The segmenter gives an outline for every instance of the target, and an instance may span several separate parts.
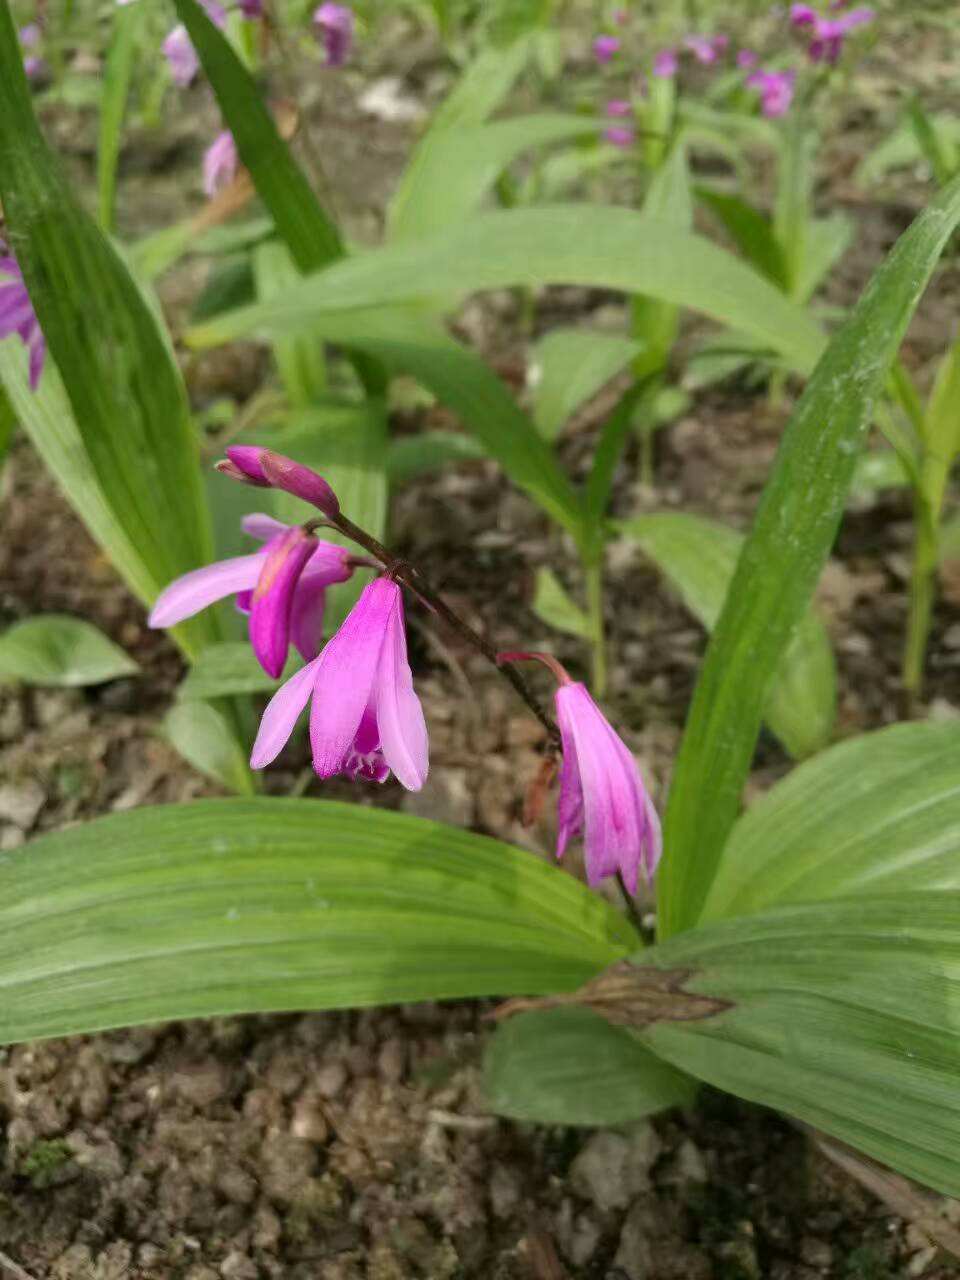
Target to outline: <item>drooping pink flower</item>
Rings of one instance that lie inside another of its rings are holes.
[[[808,50],[808,56],[812,62],[836,63],[841,56],[845,39],[854,30],[873,21],[875,17],[875,11],[866,7],[854,9],[837,17],[829,17],[821,14],[807,4],[792,4],[790,14],[791,23],[795,26],[812,28]]]
[[[574,682],[553,656],[529,651],[498,654],[499,661],[535,659],[547,665],[559,679],[554,701],[562,746],[556,858],[561,859],[570,841],[583,835],[588,884],[595,887],[603,878],[619,873],[629,891],[635,894],[641,869],[647,881],[653,877],[663,849],[660,822],[631,751],[613,729],[583,684]]]
[[[726,35],[702,36],[693,34],[686,37],[683,42],[685,48],[689,50],[701,64],[708,65],[715,63],[729,45],[729,39]]]
[[[314,771],[323,778],[340,774],[383,782],[392,771],[403,786],[412,792],[421,789],[428,773],[428,738],[421,704],[414,690],[407,654],[401,588],[389,578],[379,578],[365,588],[354,608],[318,657],[280,687],[266,708],[251,756],[251,767],[263,768],[274,760],[290,736],[301,712],[311,698],[310,734]]]
[[[653,59],[652,68],[652,73],[659,78],[669,79],[675,76],[678,69],[678,58],[675,48],[666,48],[657,52]]]
[[[0,257],[0,340],[15,334],[19,336],[29,352],[29,383],[31,390],[36,390],[45,360],[46,344],[23,278],[20,267],[15,257],[10,253]]]
[[[352,47],[355,20],[353,12],[350,7],[328,0],[318,6],[313,15],[313,22],[324,48],[327,67],[339,67],[345,63]]]
[[[744,48],[740,50],[737,55],[737,66],[742,69],[747,70],[755,67],[759,60],[757,53],[752,50]]]
[[[203,186],[206,196],[211,197],[219,190],[229,185],[236,175],[239,159],[235,142],[232,134],[228,129],[220,132],[204,154],[203,163]]]
[[[32,22],[20,28],[18,33],[21,46],[26,50],[36,50],[39,46],[42,35],[41,29],[38,23]],[[23,61],[24,70],[28,80],[35,80],[45,71],[46,65],[42,57],[34,52],[28,52]]]
[[[325,479],[310,468],[272,450],[257,446],[230,446],[226,449],[227,461],[217,464],[217,469],[233,478],[255,486],[279,488],[315,506],[330,518],[335,518],[340,512],[339,500]]]
[[[608,117],[617,118],[627,117],[633,114],[633,107],[631,102],[626,99],[609,99],[605,106],[605,113]]]
[[[152,628],[168,628],[232,594],[240,611],[249,615],[249,639],[259,662],[267,673],[276,679],[283,670],[291,641],[307,662],[316,657],[321,643],[326,587],[348,579],[353,571],[347,549],[314,537],[299,526],[287,526],[263,513],[243,517],[243,530],[265,544],[258,552],[217,562],[179,577],[160,594],[147,621]]]
[[[767,118],[776,118],[785,115],[792,102],[795,88],[796,72],[793,68],[785,71],[769,72],[761,70],[754,71],[746,79],[747,86],[759,90],[761,97],[761,111]]]
[[[180,87],[187,87],[194,79],[201,64],[184,25],[179,23],[169,32],[162,45],[162,50],[167,60],[173,80]],[[227,17],[226,10],[215,0],[199,0],[211,21],[221,29],[226,25]]]
[[[624,126],[610,126],[604,130],[603,137],[610,144],[622,149],[628,149],[633,145],[634,139],[634,133],[631,128]]]
[[[30,49],[35,48],[39,45],[41,37],[41,30],[39,24],[34,21],[20,28],[18,33],[21,46],[26,49]]]
[[[802,3],[793,3],[790,8],[790,21],[794,26],[811,25],[815,24],[819,16],[816,10],[808,4]]]
[[[609,34],[599,34],[593,41],[592,47],[595,59],[600,63],[608,63],[621,48],[621,42],[619,37]]]

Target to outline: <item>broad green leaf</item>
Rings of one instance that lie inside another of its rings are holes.
[[[853,239],[854,225],[851,219],[838,213],[825,218],[808,219],[805,230],[804,251],[796,284],[797,296],[801,301],[808,301],[836,263],[848,249]]]
[[[673,233],[691,234],[693,226],[693,202],[683,137],[675,140],[667,156],[654,171],[642,205],[642,217],[647,225]],[[680,311],[675,301],[638,292],[631,300],[631,334],[643,344],[643,349],[634,360],[633,369],[636,379],[641,380],[664,374],[679,331]],[[662,104],[667,120],[673,109],[674,87],[662,78],[656,78],[658,87],[653,94],[666,92],[669,99]]]
[[[951,468],[960,452],[960,337],[957,337],[940,361],[926,411],[923,427],[923,489],[932,510],[939,513]]]
[[[537,426],[547,439],[554,439],[577,409],[591,398],[641,352],[644,344],[626,337],[587,329],[556,329],[538,341],[531,352],[531,379],[534,385],[533,417]]]
[[[570,990],[636,946],[636,936],[620,915],[573,878],[531,854],[487,838],[398,813],[329,801],[258,799],[157,806],[104,818],[31,842],[25,849],[0,855],[0,1043],[162,1020],[246,1012],[319,1009],[468,996],[551,993]]]
[[[573,601],[550,569],[540,568],[537,572],[535,589],[531,607],[534,613],[550,627],[584,638],[591,636],[590,622],[583,610]]]
[[[555,520],[576,536],[581,530],[581,515],[576,494],[547,444],[500,380],[479,357],[452,339],[437,320],[413,308],[375,307],[368,309],[318,312],[310,324],[322,335],[366,351],[383,361],[392,372],[412,375],[458,414],[463,424],[478,439],[487,453],[502,465],[514,483],[527,491]],[[215,345],[258,329],[257,309],[246,309],[232,316],[220,317],[194,330],[189,338],[196,347]]]
[[[637,963],[685,972],[684,990],[731,1003],[731,1007],[711,1016],[654,1022],[641,1033],[641,1042],[679,1069],[748,1100],[776,1108],[834,1136],[918,1181],[950,1195],[960,1194],[960,1107],[956,1086],[960,1041],[960,892],[897,893],[791,907],[690,930],[637,957]]]
[[[137,52],[137,43],[147,6],[141,3],[118,8],[115,13],[113,34],[106,58],[99,112],[98,163],[99,222],[106,231],[113,230],[117,166],[122,140],[123,121]]]
[[[306,178],[283,141],[250,72],[243,65],[224,34],[213,23],[196,0],[175,0],[176,11],[187,30],[212,87],[225,121],[233,135],[241,158],[273,220],[279,235],[284,239],[300,271],[315,271],[341,255],[343,251],[337,228],[321,207]]]
[[[924,153],[909,119],[903,119],[895,130],[868,153],[854,173],[854,180],[861,185],[870,185],[880,180],[892,171],[915,166],[924,159]],[[929,115],[930,122],[945,148],[960,148],[960,120],[952,112]]]
[[[71,687],[94,685],[139,672],[138,664],[90,623],[70,615],[49,614],[36,616],[14,624],[0,634],[0,682],[10,679],[36,685]]]
[[[117,252],[74,198],[38,129],[8,8],[0,7],[0,194],[10,233],[52,360],[59,370],[83,448],[104,501],[144,565],[146,575],[162,584],[211,558],[210,531],[183,381],[153,305],[145,298]],[[202,615],[178,628],[179,638],[191,649],[213,634],[213,621]]]
[[[786,286],[786,268],[781,248],[773,232],[769,219],[759,210],[740,197],[700,185],[696,191],[697,197],[717,218],[740,250],[757,268],[761,273],[781,288]]]
[[[919,149],[927,161],[936,182],[941,186],[946,184],[955,174],[960,163],[960,149],[948,133],[937,128],[934,118],[924,108],[915,94],[908,103],[907,118]]]
[[[191,321],[198,322],[206,320],[233,309],[256,301],[257,294],[252,263],[249,256],[244,255],[215,264],[191,309]]]
[[[482,213],[431,237],[428,242],[382,247],[337,264],[302,282],[283,298],[240,311],[217,331],[232,334],[297,330],[318,323],[327,313],[385,306],[485,289],[558,283],[642,293],[701,311],[770,345],[802,373],[810,370],[824,347],[823,334],[807,313],[745,264],[699,235],[679,230],[626,208],[580,204]],[[202,327],[190,336],[193,342],[208,340],[209,331]]]
[[[391,205],[387,238],[395,244],[425,238],[473,214],[502,171],[526,150],[572,139],[598,137],[603,124],[589,117],[557,113],[528,115],[492,123],[447,129],[432,139]]]
[[[483,1090],[490,1107],[499,1114],[540,1124],[600,1126],[620,1125],[671,1107],[691,1104],[697,1085],[647,1050],[628,1030],[612,1025],[593,1011],[577,1007],[522,1013],[509,1018],[499,1027],[485,1054]]]
[[[721,612],[744,540],[740,533],[716,522],[684,513],[660,513],[619,523],[618,530],[636,541],[680,594],[686,606],[709,632],[714,629]],[[764,718],[792,756],[808,756],[828,743],[836,715],[836,672],[832,649],[825,628],[812,611],[806,615],[784,655],[777,678],[765,703]]]
[[[292,405],[297,408],[306,407],[323,394],[326,386],[326,370],[322,340],[305,333],[278,335],[273,342],[274,355],[284,388]],[[253,250],[253,259],[257,296],[264,300],[280,296],[299,279],[299,274],[284,244],[274,239],[262,242]]]
[[[676,763],[666,819],[665,846],[668,852],[659,872],[659,925],[665,936],[690,925],[698,918],[738,811],[771,681],[808,606],[842,516],[856,460],[906,327],[942,251],[960,217],[960,184],[958,180],[941,193],[903,236],[873,278],[849,318],[833,338],[798,403],[783,436],[777,458],[708,647]]]
[[[850,491],[851,498],[865,498],[879,490],[905,487],[909,482],[901,458],[894,449],[881,448],[864,451],[858,458]]]
[[[249,795],[254,792],[254,784],[245,753],[222,711],[208,702],[197,700],[185,700],[174,704],[163,719],[163,732],[174,748],[193,766],[235,794]]]
[[[259,663],[248,641],[229,641],[208,645],[198,656],[178,689],[178,696],[184,700],[209,699],[247,694],[275,692],[279,682],[268,676]],[[295,669],[292,665],[283,674],[287,679]]]
[[[899,724],[840,743],[801,765],[776,785],[740,818],[731,834],[703,912],[704,919],[737,916],[789,903],[907,890],[960,889],[960,722]]]
[[[457,433],[437,430],[422,432],[412,436],[405,436],[389,441],[386,463],[389,477],[392,483],[400,483],[425,473],[440,470],[448,465],[463,461],[471,461],[486,457],[486,452],[475,438]]]

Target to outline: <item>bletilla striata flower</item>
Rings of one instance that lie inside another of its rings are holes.
[[[548,666],[558,678],[555,704],[562,745],[556,857],[561,859],[570,841],[583,835],[588,884],[595,887],[603,878],[620,873],[629,892],[635,894],[641,869],[647,881],[653,877],[663,849],[659,820],[632,753],[613,729],[583,684],[574,681],[552,655],[532,653],[501,653],[500,661],[536,659]]]
[[[652,72],[654,76],[663,79],[669,79],[676,75],[678,68],[678,59],[676,51],[672,48],[666,48],[659,51],[654,57],[652,65]]]
[[[729,45],[729,38],[725,35],[704,36],[692,34],[684,38],[684,47],[691,52],[699,63],[706,65],[714,64]]]
[[[262,513],[243,517],[243,530],[265,544],[258,552],[217,562],[183,575],[168,586],[157,599],[148,621],[152,628],[165,628],[176,624],[218,601],[235,595],[237,608],[249,616],[249,638],[262,668],[275,679],[281,675],[291,641],[307,662],[316,657],[321,645],[326,588],[348,579],[353,572],[347,549],[316,538],[299,526],[287,526]]]
[[[819,13],[810,4],[796,3],[791,6],[790,15],[791,23],[797,27],[809,27],[811,36],[808,48],[808,56],[812,62],[836,63],[840,58],[846,37],[857,28],[871,23],[875,17],[874,10],[864,7],[854,9],[837,17],[829,17]]]
[[[599,34],[593,41],[592,47],[594,56],[597,62],[602,63],[610,62],[613,57],[621,49],[621,42],[619,37],[608,34]]]
[[[610,144],[621,149],[627,149],[631,147],[634,141],[634,134],[631,128],[624,126],[618,126],[614,125],[606,128],[603,133],[604,140]]]
[[[203,160],[203,187],[206,195],[211,198],[220,190],[230,184],[236,176],[239,160],[237,148],[232,134],[228,129],[220,132],[206,151]]]
[[[10,253],[0,257],[0,340],[15,334],[19,336],[29,351],[29,383],[31,390],[35,390],[39,382],[45,359],[46,345],[18,263]],[[0,244],[0,254],[3,248]]]
[[[414,689],[407,653],[401,588],[389,578],[379,578],[367,586],[345,621],[320,654],[280,688],[266,707],[251,757],[252,768],[263,768],[274,760],[288,740],[303,709],[311,698],[310,735],[314,771],[323,779],[340,773],[382,782],[393,772],[403,787],[414,792],[422,787],[428,772],[428,738],[422,707]]]
[[[349,56],[354,36],[354,14],[348,6],[326,0],[314,10],[313,21],[318,36],[323,46],[328,67],[338,67],[343,65]]]
[[[173,80],[180,88],[189,86],[197,74],[200,64],[195,49],[183,24],[179,24],[172,29],[163,42],[162,51],[167,60]],[[199,0],[210,19],[221,29],[225,27],[227,19],[226,10],[215,0]]]
[[[785,115],[792,102],[795,88],[796,72],[792,69],[783,71],[769,72],[762,70],[756,70],[747,77],[745,82],[749,87],[757,89],[761,96],[761,111],[767,118],[776,118]]]

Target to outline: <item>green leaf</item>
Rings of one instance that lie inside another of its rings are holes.
[[[175,0],[176,10],[193,43],[227,126],[233,134],[241,160],[301,272],[315,271],[341,255],[343,251],[337,228],[321,207],[306,178],[283,141],[250,72],[243,65],[225,35],[215,25],[195,0]]]
[[[704,920],[747,914],[783,904],[915,889],[960,889],[960,723],[902,723],[840,743],[794,770],[751,807],[735,824],[703,911]]]
[[[442,998],[558,992],[572,989],[636,946],[636,936],[620,915],[571,877],[528,853],[484,837],[396,813],[337,802],[256,798],[160,806],[106,817],[32,842],[24,850],[0,855],[0,1043],[80,1033],[124,1025],[231,1013],[334,1008]]]
[[[907,119],[919,149],[926,159],[936,182],[943,187],[956,173],[960,158],[957,146],[947,133],[938,129],[934,119],[926,112],[919,99],[914,95],[910,100],[907,107]]]
[[[808,606],[842,516],[857,456],[906,327],[942,251],[960,217],[960,181],[947,188],[911,226],[876,273],[850,317],[830,342],[792,415],[708,648],[676,763],[666,819],[665,846],[668,852],[659,873],[659,922],[665,936],[692,924],[698,917],[737,814],[771,680]]]
[[[769,219],[745,200],[709,187],[699,186],[696,190],[697,197],[717,218],[741,251],[757,268],[761,273],[782,289],[786,286],[786,267],[781,248],[773,232]]]
[[[584,638],[589,638],[591,631],[590,623],[585,613],[571,598],[550,569],[540,567],[537,571],[534,595],[531,605],[533,612],[550,627]]]
[[[796,369],[809,372],[824,347],[824,336],[808,314],[741,261],[698,235],[671,227],[625,208],[588,205],[516,209],[482,213],[431,237],[428,242],[383,247],[337,264],[302,282],[283,298],[237,312],[230,323],[193,331],[188,340],[204,344],[214,332],[232,337],[256,331],[283,331],[313,325],[331,312],[348,312],[485,289],[558,283],[642,293],[700,311],[760,339],[788,357]]]
[[[692,232],[693,222],[692,192],[684,142],[681,137],[675,141],[666,158],[654,172],[643,202],[642,217],[647,225],[670,234]],[[631,334],[644,344],[644,349],[636,358],[633,365],[635,377],[639,380],[664,373],[679,332],[679,306],[673,301],[637,292],[631,303]],[[672,104],[674,93],[672,84],[667,91]],[[658,81],[661,87],[657,92],[664,92],[666,81]]]
[[[627,1029],[614,1026],[589,1009],[574,1007],[524,1013],[509,1018],[498,1029],[487,1050],[484,1063],[483,1090],[490,1107],[501,1115],[541,1124],[601,1126],[620,1125],[671,1107],[691,1104],[696,1087],[689,1077],[675,1071],[644,1047]]]
[[[165,717],[163,723],[163,732],[174,748],[194,767],[234,793],[249,795],[253,793],[254,786],[246,755],[224,715],[207,701],[187,700],[175,703]]]
[[[256,693],[273,693],[278,686],[278,681],[268,676],[259,663],[248,641],[228,641],[209,645],[201,652],[178,689],[178,696],[184,700],[208,699]],[[292,666],[285,674],[285,678],[294,673]]]
[[[923,486],[926,497],[933,511],[939,513],[950,470],[960,451],[960,337],[956,337],[939,363],[923,423]]]
[[[53,361],[59,370],[89,467],[114,520],[145,567],[135,581],[164,583],[210,559],[211,537],[184,385],[155,307],[144,296],[116,251],[73,197],[37,127],[9,10],[0,7],[0,194],[11,238]],[[213,635],[213,620],[203,615],[178,627],[178,637],[190,649]]]
[[[825,218],[809,219],[805,227],[804,250],[796,284],[797,296],[801,302],[808,300],[849,247],[853,239],[854,225],[851,219],[842,214],[834,214]]]
[[[536,343],[531,354],[531,373],[534,384],[533,419],[545,438],[554,439],[572,415],[619,373],[642,351],[643,343],[622,336],[585,329],[558,329],[550,332]]]
[[[880,490],[905,487],[910,483],[900,456],[894,449],[883,448],[864,451],[858,458],[850,491],[851,498],[866,498]]]
[[[660,513],[618,523],[617,530],[635,540],[670,581],[688,608],[709,632],[716,628],[744,540],[743,535],[712,520],[681,513]],[[808,612],[781,662],[779,675],[765,703],[764,718],[792,756],[801,757],[817,751],[829,741],[836,714],[836,672],[832,650],[824,625],[814,613]]]
[[[731,1002],[727,1011],[686,1021],[660,1020],[642,1032],[641,1042],[679,1069],[740,1097],[782,1110],[943,1193],[960,1195],[960,1109],[955,1078],[960,1047],[956,1010],[960,1001],[960,893],[903,893],[786,908],[691,930],[638,957],[639,963],[687,971],[685,990]]]
[[[30,618],[9,627],[0,636],[0,680],[11,679],[31,684],[70,687],[93,685],[140,672],[137,663],[89,622],[68,615],[48,614]]]
[[[910,121],[904,118],[890,134],[867,154],[854,173],[854,181],[863,186],[870,185],[878,181],[894,170],[916,166],[917,162],[925,158],[916,133]],[[960,148],[960,119],[951,113],[928,114],[929,122],[940,140],[940,145],[948,150]]]
[[[590,117],[557,113],[527,115],[494,123],[448,129],[431,139],[391,205],[387,236],[394,244],[422,239],[461,221],[476,210],[503,170],[524,151],[572,139],[598,137],[603,124]]]
[[[201,291],[191,309],[191,319],[195,322],[206,320],[230,310],[254,302],[257,296],[252,263],[247,255],[235,258],[227,259],[213,267]]]
[[[425,473],[440,470],[448,465],[463,461],[472,461],[488,456],[478,441],[469,436],[457,433],[437,430],[424,432],[391,440],[388,445],[387,468],[391,483],[401,483]]]
[[[115,13],[113,34],[107,54],[99,113],[98,176],[99,220],[105,231],[113,230],[117,166],[122,140],[123,121],[137,52],[137,42],[147,5],[135,4],[119,8]]]
[[[283,385],[293,407],[306,407],[322,395],[326,387],[326,369],[322,341],[308,332],[296,334],[278,335],[273,342],[274,355]],[[266,240],[253,250],[253,263],[257,296],[264,300],[280,296],[299,280],[299,274],[285,245],[276,240]]]

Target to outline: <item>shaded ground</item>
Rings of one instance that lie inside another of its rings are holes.
[[[707,1092],[697,1109],[611,1134],[518,1126],[487,1115],[478,1089],[478,1066],[487,1029],[482,1006],[462,1004],[346,1014],[224,1019],[0,1050],[0,1246],[39,1280],[217,1280],[407,1280],[559,1280],[796,1280],[955,1276],[925,1241],[811,1150],[803,1136],[771,1114]],[[0,690],[0,849],[95,814],[216,792],[161,740],[156,732],[182,669],[166,638],[155,635],[29,452],[19,444],[3,473],[4,538],[0,544],[0,626],[36,612],[62,610],[94,620],[143,663],[144,676],[83,692]],[[549,632],[528,609],[534,569],[545,564],[567,575],[571,560],[559,534],[486,463],[469,463],[405,487],[392,502],[393,543],[502,648],[550,642],[573,669],[583,669],[577,644]],[[431,782],[419,796],[338,785],[338,794],[399,807],[508,838],[547,855],[554,836],[548,825],[526,832],[517,820],[525,782],[536,770],[539,731],[497,678],[431,621],[412,619],[411,649],[431,731]],[[908,502],[894,494],[849,514],[820,592],[840,667],[840,735],[899,719],[906,709],[898,677],[911,527]],[[634,548],[618,543],[610,555],[611,708],[662,798],[704,643],[702,632]],[[641,487],[633,449],[617,473],[616,514],[675,507],[746,526],[768,470],[786,413],[737,387],[700,395],[689,414],[659,435],[655,490]],[[330,170],[359,231],[374,239],[381,205],[406,149],[410,126],[376,124],[359,136],[350,104],[325,104]],[[858,243],[830,284],[830,300],[848,302],[917,206],[921,187],[882,207],[867,206],[846,181],[862,138],[853,123],[834,148],[835,193],[859,219]],[[163,149],[129,158],[129,226],[141,225],[145,199],[158,223],[183,207],[183,175],[216,118],[206,107],[199,124],[172,124]],[[960,715],[957,599],[940,604],[931,648],[927,711]],[[471,308],[464,321],[491,359],[515,382],[523,364],[514,300],[497,296]],[[956,271],[946,268],[913,331],[905,358],[922,372],[941,347],[955,311]],[[190,374],[196,398],[257,385],[266,363],[249,352]],[[559,289],[549,296],[549,323],[568,322],[616,299]],[[441,69],[434,53],[406,47],[411,93],[437,93]],[[587,413],[563,449],[575,475],[591,454],[598,414]],[[762,739],[751,787],[765,787],[788,767],[776,742]],[[301,776],[303,747],[283,756],[268,785],[281,793]],[[90,139],[63,124],[63,143],[83,173]],[[197,281],[189,273],[167,290],[175,312]]]

